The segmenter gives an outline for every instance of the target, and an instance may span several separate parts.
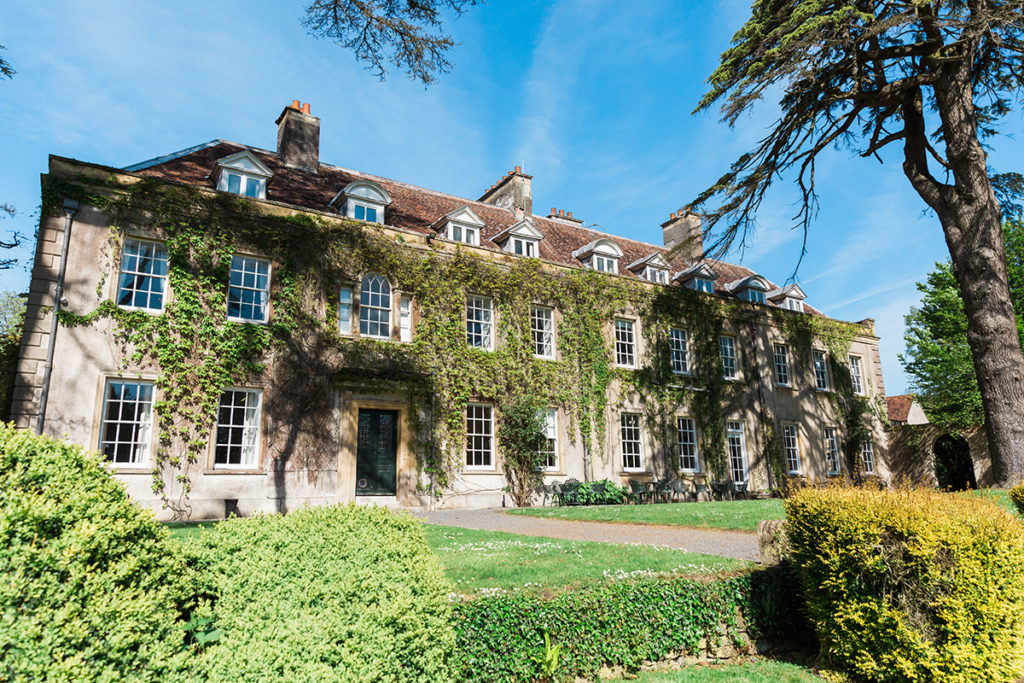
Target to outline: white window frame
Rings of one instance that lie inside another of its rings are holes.
[[[616,318],[613,323],[614,327],[615,350],[615,360],[616,366],[631,369],[635,369],[637,365],[635,322],[631,320]]]
[[[449,240],[473,246],[479,246],[479,241],[480,231],[479,227],[457,222],[449,222],[447,225],[446,236]]]
[[[690,375],[691,373],[689,336],[688,331],[682,328],[672,327],[670,330],[670,361],[673,374],[681,375]]]
[[[786,423],[782,425],[783,429],[783,451],[787,474],[800,474],[802,471],[802,464],[800,450],[799,428],[797,424],[793,423]]]
[[[241,470],[254,470],[259,468],[263,403],[261,390],[242,387],[228,387],[222,391],[218,405],[217,419],[214,430],[212,460],[214,469]],[[246,405],[239,407],[232,403],[226,407],[231,410],[232,419],[235,415],[235,411],[242,410],[242,424],[222,423],[221,418],[225,397],[243,392],[246,396]],[[242,444],[231,443],[230,439],[225,445],[220,442],[221,429],[233,430],[242,428]],[[218,450],[223,447],[227,448],[229,461],[232,449],[239,449],[240,463],[218,463]],[[247,403],[254,396],[257,403],[254,408]],[[249,416],[253,416],[252,422]]]
[[[494,470],[494,448],[495,444],[494,429],[494,409],[492,405],[483,403],[467,403],[465,417],[466,431],[465,454],[464,462],[467,470],[490,471]],[[471,455],[478,455],[482,457],[472,459],[486,461],[470,463]],[[481,425],[485,429],[478,429]],[[474,442],[474,438],[480,441]]]
[[[849,355],[849,368],[853,392],[858,395],[864,395],[865,393],[862,372],[862,357],[858,355]]]
[[[386,277],[377,273],[367,273],[360,279],[360,292],[358,306],[359,333],[361,337],[385,340],[392,339],[392,323],[394,292],[390,282]],[[383,325],[384,333],[372,333],[367,330],[374,326],[379,328]],[[370,311],[378,311],[378,320],[370,320]],[[373,291],[372,287],[375,282],[383,284],[377,292]],[[373,303],[375,297],[377,297],[377,303]],[[371,289],[366,292],[368,284]],[[386,295],[386,304],[383,302]]]
[[[724,380],[738,380],[739,374],[737,347],[737,341],[735,336],[731,335],[719,335],[720,354],[722,365],[722,375]]]
[[[792,387],[792,380],[790,368],[788,346],[780,343],[773,343],[774,367],[777,386],[784,387]]]
[[[793,311],[799,312],[803,312],[803,301],[799,299],[792,297],[784,297],[783,308]]]
[[[218,190],[243,197],[262,199],[266,199],[266,185],[267,179],[229,167],[223,167],[218,178]],[[239,179],[239,191],[235,192],[230,189],[232,176]],[[250,188],[250,183],[255,183],[256,194],[249,194],[245,191]]]
[[[161,312],[166,307],[168,292],[168,275],[169,261],[165,246],[160,242],[138,238],[126,238],[122,245],[120,266],[118,275],[116,299],[120,308],[127,310],[141,310],[151,312]],[[136,294],[146,292],[147,303],[151,300],[155,294],[159,294],[161,304],[157,307],[121,303],[122,292],[129,292],[133,301]],[[163,264],[163,274],[153,274],[141,269],[144,257],[138,252],[143,246],[150,247],[153,255],[145,259],[152,268]],[[159,290],[153,289],[143,290],[138,287],[140,277],[159,284]],[[135,269],[126,269],[127,259],[135,258]],[[135,248],[135,252],[129,253],[131,247]],[[129,280],[126,287],[125,280],[126,276]]]
[[[735,483],[744,483],[748,481],[749,475],[747,457],[745,444],[744,423],[740,421],[727,421],[727,444],[730,478]],[[742,478],[738,479],[736,474],[741,474]]]
[[[823,430],[823,438],[825,450],[826,473],[833,476],[841,474],[841,468],[838,445],[837,431],[835,427],[825,427]]]
[[[600,272],[618,274],[618,258],[601,254],[594,254],[591,258],[590,264],[592,269]]]
[[[383,224],[384,205],[362,199],[350,198],[346,198],[346,208],[350,218],[370,223]],[[372,210],[373,216],[368,215]],[[363,213],[361,218],[359,213]]]
[[[507,252],[529,258],[536,258],[538,255],[538,241],[533,239],[526,238],[512,235],[508,240],[507,245]]]
[[[644,455],[643,442],[642,415],[638,413],[624,413],[620,413],[620,443],[622,471],[627,472],[644,472]],[[627,461],[636,459],[636,465],[628,465]]]
[[[550,407],[543,410],[543,433],[546,440],[546,447],[537,452],[546,459],[541,465],[540,469],[544,471],[558,471],[559,467],[558,436],[558,412],[557,408]]]
[[[270,286],[272,274],[272,264],[270,260],[241,254],[235,254],[232,259],[229,275],[227,305],[230,312],[231,293],[233,289],[243,291],[262,292],[263,297],[262,312],[262,318],[257,318],[250,319],[239,316],[233,316],[228,312],[227,319],[233,322],[264,324],[269,320],[270,298]],[[250,262],[257,264],[266,264],[266,286],[262,288],[245,284],[245,278],[248,273],[260,278],[259,270],[253,271],[248,271],[245,265]],[[231,283],[231,273],[237,272],[236,259],[241,261],[242,284],[235,285]],[[243,306],[240,300],[239,307]]]
[[[676,422],[677,442],[677,449],[680,471],[687,473],[700,473],[699,443],[695,418],[687,416],[677,416]],[[692,458],[692,467],[687,465],[686,460]]]
[[[98,449],[103,455],[105,460],[114,468],[141,468],[149,465],[153,423],[153,407],[155,400],[155,383],[151,381],[119,378],[107,378],[104,384]],[[131,450],[130,459],[126,461],[115,459],[118,446],[130,445]],[[123,406],[127,403],[134,405],[135,411],[132,419],[122,420]],[[124,398],[126,385],[134,385],[136,389],[136,398],[126,402]],[[113,385],[121,385],[116,397],[110,396]],[[131,440],[122,439],[122,430],[126,430],[131,436]],[[106,438],[110,427],[114,429],[113,439]],[[143,398],[143,387],[148,388],[148,399]],[[112,445],[114,452],[108,455],[106,448]]]
[[[550,307],[531,304],[530,317],[531,340],[533,347],[533,355],[538,358],[551,360],[555,359],[555,332],[554,309]],[[537,352],[542,349],[542,353]]]
[[[714,281],[706,278],[696,277],[692,279],[693,286],[692,288],[696,291],[704,293],[713,294],[714,292]]]
[[[644,279],[648,280],[648,281],[660,284],[668,284],[668,271],[663,268],[659,268],[651,266],[646,266],[644,270]]]
[[[412,341],[412,296],[408,294],[403,294],[400,296],[399,309],[399,337],[401,342],[408,343]]]
[[[875,475],[875,461],[871,436],[867,436],[861,445],[862,467],[865,475]]]
[[[766,304],[766,296],[764,291],[756,288],[752,287],[744,290],[742,298],[751,303],[758,304]]]
[[[826,353],[822,350],[814,349],[812,352],[812,361],[814,366],[816,391],[831,391],[831,382],[829,374],[828,361]]]
[[[467,343],[472,347],[490,351],[494,349],[494,315],[493,298],[472,294],[468,294],[466,300],[466,325]],[[476,330],[473,326],[480,326]]]
[[[355,308],[354,303],[353,285],[343,285],[339,291],[339,312],[338,314],[339,332],[344,335],[353,335],[352,321]]]

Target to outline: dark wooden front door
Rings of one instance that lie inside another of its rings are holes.
[[[358,431],[356,477],[356,495],[396,495],[397,446],[397,428],[398,412],[386,410],[360,409],[358,416]]]

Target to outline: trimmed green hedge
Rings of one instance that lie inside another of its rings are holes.
[[[825,490],[805,489],[786,502],[788,538],[792,559],[805,588],[809,613],[822,643],[823,653],[858,678],[882,681],[1013,681],[1024,672],[1024,524],[986,498],[957,496],[922,490],[876,491],[838,488]]]
[[[780,567],[705,581],[675,578],[608,583],[546,599],[533,593],[513,592],[478,598],[455,605],[455,624],[458,642],[455,652],[460,680],[470,681],[505,682],[533,681],[542,675],[538,660],[545,651],[544,632],[549,633],[552,646],[560,645],[556,680],[572,680],[578,677],[595,679],[604,664],[636,670],[644,660],[660,660],[672,652],[696,652],[703,638],[718,644],[721,625],[727,626],[731,638],[740,639],[740,617],[751,632],[768,635],[777,642],[800,632],[806,627],[798,611],[798,582],[788,570]]]
[[[200,668],[213,681],[412,681],[439,682],[451,679],[450,663],[455,642],[451,621],[450,585],[440,563],[425,542],[420,522],[405,514],[396,514],[383,508],[350,505],[301,509],[290,514],[226,520],[191,541],[198,567],[208,578],[213,599],[214,626],[222,633],[218,642],[204,650]]]
[[[96,454],[0,424],[0,561],[4,570],[0,588],[0,680],[29,681],[51,680],[146,681],[188,679],[189,656],[181,623],[193,593],[180,552],[151,514],[131,502],[122,486],[109,473]]]

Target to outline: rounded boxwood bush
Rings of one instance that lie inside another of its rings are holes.
[[[880,681],[1013,681],[1024,672],[1024,524],[988,499],[922,490],[877,491],[873,489],[804,489],[785,502],[791,559],[804,586],[809,615],[821,639],[823,653],[860,679]]]
[[[3,565],[0,597],[0,679],[20,681],[65,680],[114,681],[187,679],[188,652],[180,619],[189,594],[181,551],[149,512],[131,502],[122,486],[111,476],[97,454],[2,424],[0,428],[0,556]]]
[[[451,622],[450,585],[438,560],[426,543],[420,522],[405,514],[396,514],[383,508],[351,505],[302,509],[289,514],[226,520],[193,539],[193,551],[210,584],[219,641],[202,652],[202,667],[211,681],[448,681],[455,638]]]

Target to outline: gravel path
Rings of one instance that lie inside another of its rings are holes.
[[[681,527],[551,519],[507,514],[500,509],[493,509],[417,511],[413,513],[427,523],[434,524],[573,540],[618,543],[636,543],[674,548],[681,550],[753,561],[759,561],[758,541],[754,533]]]

